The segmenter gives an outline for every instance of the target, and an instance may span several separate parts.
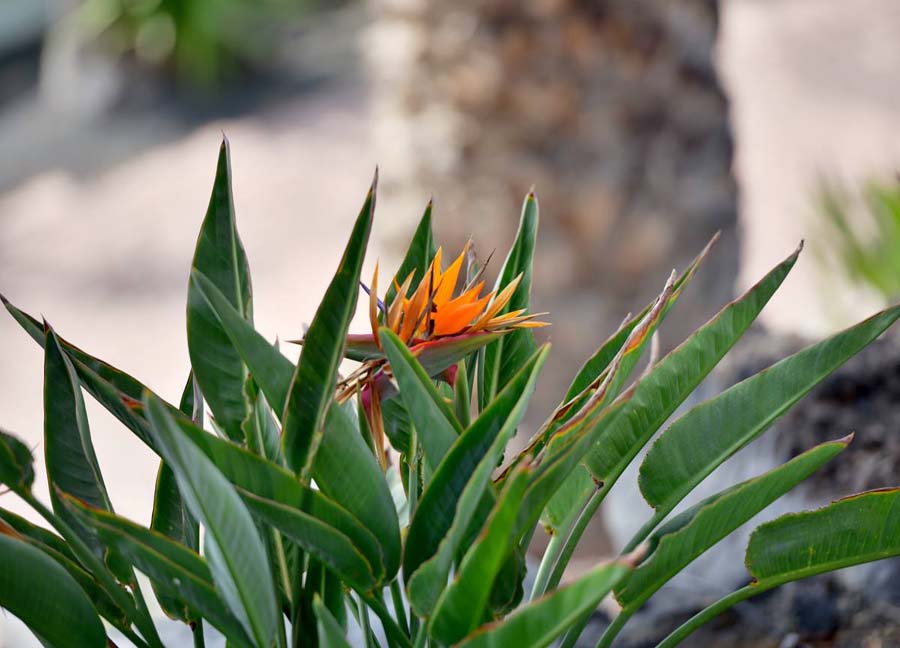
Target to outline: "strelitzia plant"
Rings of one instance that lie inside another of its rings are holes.
[[[22,619],[46,645],[90,647],[124,639],[141,648],[163,646],[136,574],[145,574],[164,613],[192,628],[195,645],[203,646],[205,624],[227,637],[228,646],[347,646],[354,627],[366,646],[545,646],[557,640],[571,647],[599,602],[612,594],[621,608],[598,645],[608,647],[631,616],[677,572],[846,448],[851,436],[816,446],[775,469],[742,482],[673,516],[672,511],[706,476],[763,432],[817,383],[897,321],[900,308],[893,307],[799,352],[680,415],[656,439],[640,465],[640,490],[655,512],[618,555],[562,583],[573,550],[611,486],[753,321],[790,272],[799,249],[669,353],[636,371],[652,337],[709,252],[708,246],[682,274],[670,277],[657,299],[608,338],[578,371],[566,396],[519,453],[509,451],[550,348],[536,343],[533,330],[544,322],[531,308],[532,256],[537,239],[538,205],[534,194],[526,197],[516,238],[489,292],[470,246],[445,269],[432,237],[430,205],[418,226],[406,256],[382,296],[377,271],[366,288],[371,331],[350,334],[375,204],[373,182],[334,276],[306,333],[296,365],[254,329],[249,265],[235,225],[227,145],[223,144],[208,212],[201,226],[188,288],[187,333],[192,368],[179,403],[168,402],[139,381],[81,349],[4,299],[7,310],[44,349],[44,451],[51,496],[50,506],[35,498],[31,449],[10,433],[0,434],[0,481],[35,509],[51,531],[0,508],[0,605]],[[900,489],[860,493],[824,507],[767,521],[752,534],[746,555],[750,583],[689,620],[659,645],[672,647],[702,623],[737,602],[792,580],[900,553]],[[149,527],[114,513],[93,449],[82,393],[86,391],[161,458]],[[526,549],[537,531],[551,536],[526,593]]]

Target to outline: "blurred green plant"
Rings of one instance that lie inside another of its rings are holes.
[[[83,41],[92,42],[114,57],[132,56],[140,64],[170,71],[180,82],[211,89],[241,77],[242,72],[267,66],[279,42],[280,30],[285,20],[294,19],[319,7],[322,3],[309,0],[84,0],[67,19],[71,27],[79,32]]]
[[[539,213],[535,195],[526,197],[517,234],[494,289],[483,296],[482,267],[466,252],[445,269],[432,237],[430,204],[383,299],[378,296],[378,269],[367,288],[371,333],[348,335],[375,210],[375,182],[366,197],[344,254],[304,338],[297,365],[254,329],[249,265],[235,225],[228,149],[223,143],[210,204],[197,241],[188,290],[187,336],[192,368],[179,404],[168,403],[134,378],[67,342],[51,327],[2,300],[10,314],[44,350],[44,445],[51,507],[35,498],[32,450],[10,433],[0,433],[0,482],[30,505],[55,531],[47,531],[0,507],[0,605],[22,619],[48,646],[101,648],[108,639],[102,619],[140,648],[163,645],[135,577],[144,572],[163,611],[192,627],[196,645],[202,646],[204,622],[224,633],[230,646],[346,646],[352,616],[368,648],[379,645],[369,613],[378,619],[389,647],[461,645],[469,647],[573,645],[597,605],[611,592],[622,607],[598,645],[609,646],[629,618],[674,575],[846,448],[851,436],[818,445],[773,470],[732,486],[672,517],[673,510],[711,472],[758,436],[819,382],[900,318],[896,306],[798,352],[679,416],[656,440],[640,465],[639,488],[654,512],[616,559],[596,565],[563,586],[560,579],[591,517],[629,464],[750,325],[793,268],[799,249],[662,359],[654,359],[632,380],[649,341],[708,253],[708,246],[681,276],[671,276],[657,299],[613,334],[579,370],[566,396],[519,454],[502,459],[522,419],[549,349],[535,342],[529,296]],[[900,488],[861,493],[813,511],[783,516],[756,529],[745,556],[752,581],[688,621],[660,645],[674,646],[699,625],[741,600],[799,578],[900,554]],[[149,528],[115,515],[94,451],[81,391],[86,390],[161,458]],[[525,552],[539,527],[552,535],[527,596]],[[339,371],[345,357],[359,364],[346,376]]]
[[[836,182],[822,181],[818,193],[818,202],[821,213],[825,216],[833,242],[833,250],[841,267],[846,270],[851,279],[868,285],[889,300],[896,299],[900,294],[900,178],[890,183],[870,182],[864,187],[860,200],[855,200],[851,193]]]

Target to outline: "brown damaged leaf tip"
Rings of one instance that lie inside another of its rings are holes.
[[[836,442],[845,445],[843,446],[848,446],[854,440],[856,432],[852,431],[847,435],[841,438],[836,440]]]

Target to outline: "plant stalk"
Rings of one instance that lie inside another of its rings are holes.
[[[194,648],[205,648],[205,641],[203,633],[203,627],[202,620],[198,620],[195,624],[192,629],[193,640]],[[282,625],[282,632],[283,630],[283,623]]]
[[[398,580],[396,579],[391,581],[390,588],[391,594],[396,616],[400,627],[409,634],[409,625],[407,620],[405,608]]]
[[[606,482],[599,488],[591,493],[590,497],[577,517],[571,530],[568,534],[563,545],[558,558],[549,577],[544,591],[557,587],[576,548],[596,511],[611,488],[611,482]]]
[[[558,532],[552,535],[540,563],[530,595],[528,600],[533,600],[540,597],[546,592],[551,573],[551,570],[563,547],[565,542],[565,534]]]
[[[360,594],[361,599],[366,603],[379,618],[381,622],[387,638],[403,648],[411,648],[412,645],[408,636],[403,632],[386,607],[383,602],[372,596]]]
[[[613,621],[607,628],[596,645],[596,648],[609,648],[621,630],[634,613],[634,609],[629,610],[623,610],[617,615]]]
[[[360,626],[364,637],[366,648],[375,648],[375,643],[371,628],[368,610],[361,595],[357,600],[358,606]]]
[[[412,459],[409,464],[408,483],[408,508],[409,520],[411,521],[417,504],[418,490],[418,472],[417,468],[418,462],[417,433],[414,426],[411,429],[409,459]],[[410,607],[410,613],[409,626],[410,636],[416,635],[421,633],[418,618]]]
[[[671,648],[677,645],[697,629],[731,607],[753,596],[773,588],[782,583],[778,583],[762,587],[749,585],[739,589],[698,613],[689,619],[667,636],[662,642],[658,644],[657,648]]]
[[[625,546],[621,553],[626,554],[630,553],[636,549],[650,534],[668,514],[671,511],[671,507],[667,509],[660,509],[655,511],[653,516],[642,526]]]

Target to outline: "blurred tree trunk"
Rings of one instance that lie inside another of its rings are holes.
[[[727,101],[720,87],[713,60],[719,18],[716,0],[460,0],[373,0],[374,21],[366,46],[372,70],[379,156],[384,170],[385,204],[415,219],[431,191],[435,194],[436,227],[445,244],[460,243],[471,234],[481,246],[481,257],[496,246],[498,254],[492,263],[496,272],[514,230],[522,197],[534,184],[540,201],[542,235],[538,244],[533,302],[538,310],[550,310],[555,347],[546,387],[554,397],[563,391],[575,369],[629,311],[637,311],[659,291],[672,268],[682,269],[716,231],[723,230],[723,238],[709,263],[665,324],[662,345],[671,348],[730,296],[737,266],[735,249],[736,189],[731,173],[732,148]],[[409,233],[409,220],[403,222],[404,239]]]

